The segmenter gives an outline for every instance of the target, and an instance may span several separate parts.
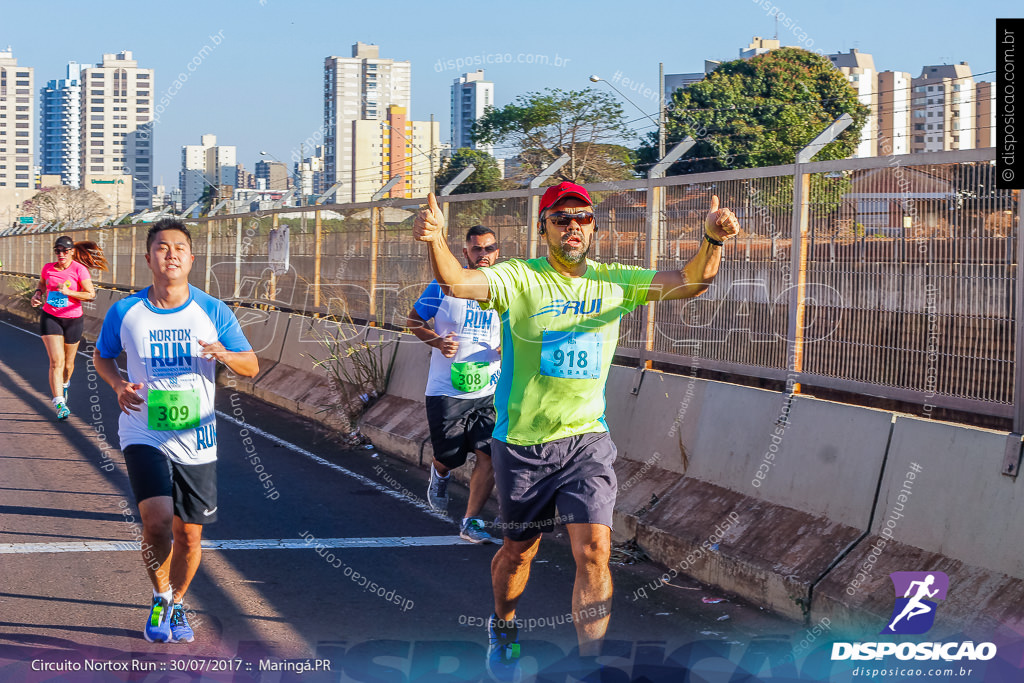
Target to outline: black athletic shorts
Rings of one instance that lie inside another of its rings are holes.
[[[82,336],[84,324],[83,317],[65,318],[54,316],[44,311],[40,311],[41,315],[40,322],[40,327],[41,335],[59,335],[64,337],[64,344],[70,344],[79,343]]]
[[[553,531],[556,524],[582,523],[601,524],[611,528],[617,489],[617,480],[613,465],[618,452],[608,432],[582,434],[536,445],[514,445],[495,439],[492,446],[492,456],[503,536],[514,541],[526,541],[544,532]]]
[[[478,450],[489,455],[491,451],[490,442],[496,419],[492,395],[473,399],[466,399],[444,396],[425,396],[425,403],[431,440],[435,459],[450,469],[459,467],[465,463],[469,453]]]
[[[133,444],[122,448],[136,504],[151,497],[170,496],[173,500],[174,514],[187,523],[204,524],[217,520],[217,492],[216,461],[197,465],[184,465],[174,462],[161,451],[150,445]]]

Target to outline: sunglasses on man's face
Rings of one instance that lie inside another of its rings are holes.
[[[479,252],[481,251],[489,254],[494,252],[498,250],[499,246],[495,244],[484,246],[473,246],[469,248],[470,251],[475,252]]]
[[[593,224],[595,217],[593,212],[574,212],[558,211],[549,215],[548,218],[556,226],[562,228],[569,227],[574,219],[578,225],[582,227]]]

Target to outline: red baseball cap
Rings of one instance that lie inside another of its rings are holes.
[[[578,198],[584,201],[588,204],[592,205],[593,203],[586,189],[580,185],[566,181],[548,188],[543,195],[539,204],[539,211],[542,213],[563,198],[569,196]]]

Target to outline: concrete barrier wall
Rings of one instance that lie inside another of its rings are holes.
[[[1024,579],[1024,529],[1019,522],[1024,516],[1024,481],[1001,474],[1007,438],[1005,433],[902,416],[896,420],[888,461],[872,529],[876,535],[889,528],[895,540],[971,564],[981,564],[995,571]]]
[[[1024,511],[1024,481],[1000,473],[1008,439],[1005,433],[902,416],[896,422],[870,533],[829,574],[816,589],[811,619],[832,618],[837,627],[849,632],[884,627],[891,616],[894,590],[888,574],[897,571],[944,571],[951,583],[946,599],[941,604],[936,637],[966,629],[982,638],[1000,632],[1000,625],[1016,624],[1018,629],[1024,627],[1024,558],[1020,551],[1024,538],[1018,522]]]

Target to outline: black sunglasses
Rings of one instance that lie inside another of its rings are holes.
[[[587,226],[593,224],[595,217],[593,212],[575,212],[558,211],[549,215],[548,218],[556,226],[562,228],[570,226],[572,221],[576,221],[579,226]]]
[[[72,250],[65,248],[55,248],[53,253],[60,255],[60,254],[64,254],[69,252]]]
[[[471,251],[482,251],[489,254],[499,249],[499,245],[495,244],[484,246],[472,246],[468,249]]]

